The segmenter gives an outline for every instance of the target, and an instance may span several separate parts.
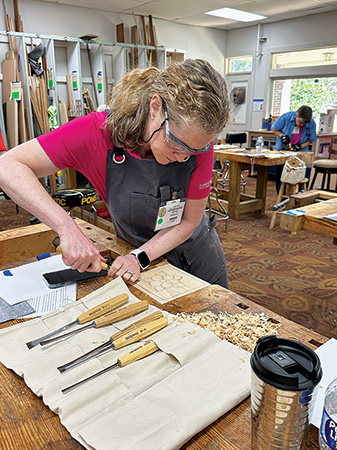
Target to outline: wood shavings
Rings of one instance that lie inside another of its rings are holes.
[[[263,336],[273,334],[277,334],[277,329],[282,324],[269,322],[264,313],[251,313],[247,314],[243,312],[239,314],[230,314],[226,312],[215,314],[209,311],[198,313],[180,313],[175,316],[180,322],[187,321],[191,322],[203,328],[207,328],[218,336],[221,340],[226,340],[249,352],[253,351],[258,339]]]

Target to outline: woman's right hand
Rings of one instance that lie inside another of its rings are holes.
[[[60,237],[60,245],[63,256],[63,261],[66,265],[71,267],[72,269],[76,269],[80,272],[88,271],[93,272],[99,272],[101,269],[101,262],[105,262],[105,259],[101,256],[99,251],[92,241],[86,237],[75,223],[73,224],[77,226],[70,231],[59,235]]]

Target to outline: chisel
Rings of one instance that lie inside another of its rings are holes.
[[[122,320],[133,316],[147,309],[149,305],[147,301],[140,301],[133,304],[128,305],[98,318],[94,321],[82,327],[64,334],[62,334],[53,338],[44,340],[45,341],[40,342],[40,346],[44,346],[70,336],[76,334],[89,328],[98,328],[109,325]]]
[[[97,318],[109,312],[126,303],[129,298],[127,294],[121,294],[104,302],[94,307],[77,317],[77,319],[52,332],[45,335],[41,337],[26,343],[27,347],[31,349],[45,340],[48,339],[74,325],[79,324],[81,325]]]
[[[94,357],[113,349],[116,350],[130,344],[145,338],[168,325],[167,318],[163,317],[161,312],[156,312],[136,322],[123,330],[116,333],[107,341],[89,352],[74,360],[56,368],[62,373]],[[157,318],[160,314],[161,317]]]
[[[53,239],[53,244],[55,247],[57,253],[63,254],[62,251],[60,244],[60,239],[58,236]],[[102,262],[101,263],[101,269],[104,270],[108,271],[110,267],[106,263]]]
[[[159,349],[153,340],[149,340],[142,345],[124,355],[119,358],[115,364],[111,365],[100,371],[84,379],[83,379],[76,383],[61,390],[62,393],[64,394],[88,381],[97,377],[115,368],[119,367],[123,367],[129,364],[145,357],[156,352]]]
[[[101,261],[101,268],[102,270],[106,270],[108,273],[108,271],[110,267],[105,262]],[[57,252],[61,254],[63,254],[60,246],[59,245],[56,249]]]

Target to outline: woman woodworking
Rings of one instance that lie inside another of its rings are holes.
[[[117,257],[108,272],[111,277],[121,276],[127,283],[136,281],[142,269],[147,268],[152,260],[163,256],[172,264],[204,280],[227,287],[226,265],[219,239],[214,228],[216,220],[209,219],[204,212],[210,190],[213,164],[213,140],[225,126],[229,112],[226,83],[207,61],[188,59],[182,63],[174,64],[163,70],[152,67],[143,70],[137,69],[126,74],[112,91],[107,111],[95,112],[72,121],[48,133],[12,149],[1,157],[0,174],[0,185],[15,202],[29,211],[59,234],[65,264],[80,271],[100,271],[102,258],[94,244],[84,235],[75,222],[48,194],[37,179],[65,168],[73,168],[81,172],[94,186],[107,205],[117,234],[136,247],[136,252]]]

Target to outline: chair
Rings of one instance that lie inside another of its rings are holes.
[[[205,210],[206,214],[207,212],[210,218],[212,214],[216,214],[217,220],[226,220],[225,226],[225,230],[227,233],[227,221],[229,217],[229,216],[226,210],[220,201],[219,196],[218,190],[215,186],[217,182],[218,176],[218,172],[217,170],[213,170],[212,177],[212,184],[210,193],[208,197],[207,206]],[[218,209],[216,209],[212,208],[211,200],[214,199],[217,204]]]
[[[329,159],[319,159],[313,162],[314,175],[311,182],[310,186],[310,190],[313,189],[318,173],[322,174],[322,180],[320,189],[328,191],[337,191],[337,179],[335,189],[330,189],[331,174],[337,174],[337,136],[331,139],[331,144],[329,154]]]
[[[227,133],[225,143],[230,145],[235,144],[240,144],[240,148],[242,148],[242,144],[247,142],[247,134],[245,133]],[[218,179],[217,184],[223,187],[229,185],[229,168],[230,162],[225,160],[223,170],[223,174],[222,178]],[[243,175],[241,173],[241,185],[243,189],[244,194],[245,192],[246,181]]]
[[[244,132],[240,133],[230,133],[226,134],[226,144],[232,145],[233,144],[240,144],[240,149],[242,146],[242,144],[247,142],[247,134]]]

